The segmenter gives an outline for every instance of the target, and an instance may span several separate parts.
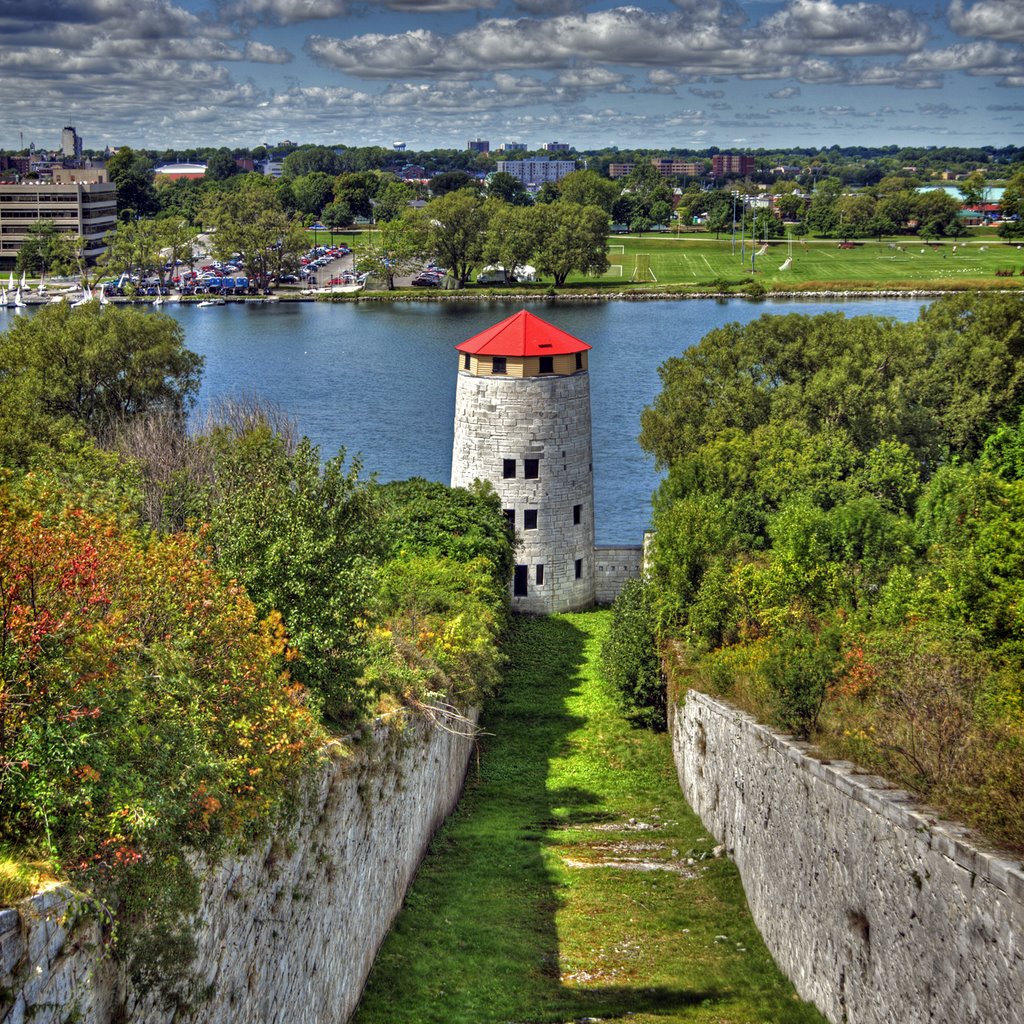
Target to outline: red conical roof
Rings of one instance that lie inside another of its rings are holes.
[[[592,346],[557,328],[527,311],[523,310],[456,346],[457,350],[465,353],[513,357],[565,354],[589,350]]]

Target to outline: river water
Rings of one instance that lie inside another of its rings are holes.
[[[200,405],[222,395],[256,393],[287,411],[327,457],[342,448],[361,455],[366,470],[387,481],[415,476],[449,482],[457,359],[452,347],[522,308],[520,304],[494,301],[457,302],[232,304],[206,308],[164,306],[185,328],[186,345],[206,358]],[[847,315],[876,314],[907,320],[916,318],[921,299],[874,299],[839,302],[715,300],[576,302],[530,302],[528,309],[592,345],[590,361],[597,541],[603,544],[639,543],[648,521],[650,497],[659,480],[652,461],[636,445],[640,412],[659,391],[658,365],[696,342],[711,329],[731,321],[745,322],[767,313],[815,313],[840,307]]]

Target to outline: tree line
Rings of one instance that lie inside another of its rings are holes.
[[[185,419],[199,387],[203,359],[184,348],[182,326],[165,315],[93,303],[49,305],[0,334],[0,800],[0,840],[6,864],[18,863],[26,889],[13,888],[8,870],[0,879],[0,903],[20,899],[40,876],[56,876],[82,891],[108,923],[112,949],[141,988],[159,988],[177,1006],[201,997],[189,968],[195,949],[190,922],[200,896],[195,864],[264,837],[288,816],[304,783],[336,740],[376,716],[419,714],[453,718],[496,683],[501,661],[498,641],[506,624],[513,541],[493,490],[457,490],[420,480],[377,485],[343,451],[327,459],[282,413],[253,401],[228,402],[187,431]]]
[[[736,701],[787,732],[814,739],[828,755],[850,758],[925,796],[930,802],[1018,849],[1024,848],[1024,640],[1021,521],[1024,510],[1024,302],[1016,295],[958,295],[939,299],[909,324],[876,317],[774,315],[718,329],[660,368],[662,390],[642,417],[641,444],[668,473],[653,503],[654,536],[650,576],[623,593],[606,657],[609,669],[639,717],[663,721],[664,697],[656,640],[679,686],[705,687]]]

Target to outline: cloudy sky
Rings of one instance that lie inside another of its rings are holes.
[[[124,145],[159,149],[195,145],[251,146],[283,140],[354,145],[407,143],[410,149],[463,147],[470,138],[526,142],[566,141],[581,149],[607,146],[751,147],[781,145],[998,145],[1024,142],[1024,0],[902,0],[886,3],[845,3],[840,0],[646,0],[630,5],[583,0],[0,0],[0,148],[57,147],[63,124],[74,124],[89,148]]]

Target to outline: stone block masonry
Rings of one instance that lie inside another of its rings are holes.
[[[614,602],[627,581],[641,576],[643,567],[643,549],[642,545],[622,546],[611,546],[597,545],[595,549],[594,559],[595,565],[595,601],[599,604],[610,604]]]
[[[842,762],[825,763],[808,756],[805,747],[775,733],[720,701],[690,690],[682,705],[671,708],[674,755],[683,792],[706,826],[727,847],[737,864],[753,916],[773,956],[804,999],[812,1000],[833,1024],[1017,1024],[1024,1020],[1024,867],[969,844],[966,831],[912,805],[908,796]]]
[[[397,913],[431,837],[459,798],[473,739],[414,718],[401,730],[380,725],[369,729],[351,756],[329,763],[312,779],[295,826],[245,856],[228,859],[211,868],[204,878],[195,969],[212,994],[187,1020],[192,1024],[343,1024],[354,1010],[377,950]],[[184,1019],[145,994],[130,991],[112,963],[99,955],[99,929],[93,920],[73,926],[73,895],[57,888],[0,915],[0,1024],[65,1024],[107,1024],[117,1018],[137,1024],[167,1024]]]

